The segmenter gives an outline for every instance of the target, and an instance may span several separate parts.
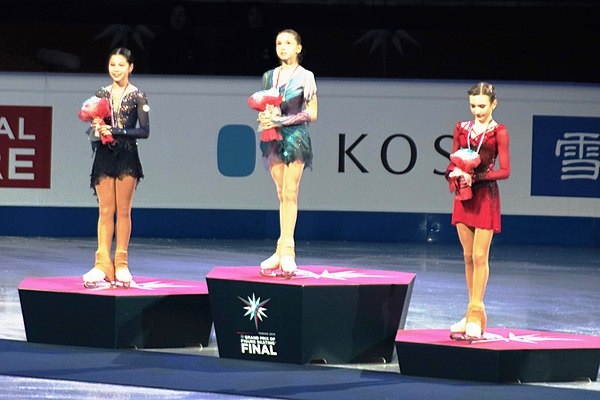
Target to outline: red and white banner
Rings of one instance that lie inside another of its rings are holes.
[[[51,150],[52,128],[52,107],[42,106],[0,106],[0,188],[50,188],[51,180]]]

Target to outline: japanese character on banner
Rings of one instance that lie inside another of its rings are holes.
[[[600,174],[600,133],[594,133],[579,132],[575,133],[564,133],[563,138],[556,142],[555,157],[562,157],[561,180],[580,179],[588,179],[597,180]]]

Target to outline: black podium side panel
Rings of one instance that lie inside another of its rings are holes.
[[[524,382],[557,382],[578,381],[584,379],[596,380],[600,363],[600,337],[556,332],[536,331],[508,328],[487,328],[485,340],[470,342],[451,340],[447,329],[415,330],[399,330],[396,337],[396,346],[401,374],[418,376],[503,383]]]
[[[208,296],[179,295],[177,296],[119,297],[115,298],[117,311],[116,315],[115,326],[117,340],[117,347],[154,348],[183,347],[203,345],[208,346],[212,324]]]
[[[307,286],[222,279],[207,278],[211,307],[217,338],[219,353],[222,357],[297,363],[307,363],[315,361],[324,361],[328,363],[350,363],[391,361],[394,349],[394,341],[397,330],[405,321],[412,284],[408,285],[313,285]]]
[[[502,366],[500,380],[504,382],[564,382],[588,379],[595,381],[598,374],[600,355],[600,349],[553,349],[551,350],[529,351],[525,350],[519,351],[502,352],[500,356]]]
[[[20,289],[19,293],[27,340],[32,342],[78,346],[110,348],[157,348],[208,345],[212,323],[208,294],[136,296],[109,296],[61,292],[54,292]]]
[[[146,347],[154,348],[163,347],[181,347],[201,345],[205,347],[209,345],[210,333],[212,326],[212,318],[208,296],[185,295],[162,298],[144,310],[143,320],[144,342]]]
[[[408,306],[409,298],[407,294],[409,287],[405,285],[356,285],[354,286],[313,286],[304,288],[304,312],[303,335],[304,363],[316,360],[324,360],[328,363],[361,363],[391,361],[394,348],[394,339],[402,319],[406,317],[404,311]]]
[[[401,373],[407,375],[433,377],[452,379],[464,379],[476,381],[500,382],[500,360],[498,352],[484,352],[476,348],[459,348],[409,343],[397,343],[396,345],[399,356],[399,367]]]
[[[223,280],[207,278],[212,313],[216,330],[219,353],[221,357],[296,363],[301,359],[302,307],[301,287],[288,285],[266,284],[254,282]]]
[[[115,319],[115,309],[114,298],[102,296],[91,296],[68,293],[52,293],[30,290],[19,290],[20,301],[25,325],[27,340],[33,342],[54,344],[113,348],[117,345],[114,333]]]

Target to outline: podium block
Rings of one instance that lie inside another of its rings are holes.
[[[449,339],[449,329],[425,330],[406,330],[397,332],[396,347],[401,374],[454,379],[493,382],[564,382],[585,379],[596,380],[600,363],[600,337],[552,332],[502,328],[490,328],[486,333],[492,338],[471,343],[464,341],[457,341]]]
[[[216,267],[206,276],[220,357],[302,364],[311,362],[344,363],[378,362],[392,360],[396,330],[404,327],[414,280],[416,274],[390,271],[354,269],[329,266],[301,266],[294,277],[288,280],[276,277],[264,277],[259,274],[259,267]]]
[[[110,348],[158,348],[208,345],[212,324],[207,287],[205,283],[142,277],[134,277],[135,281],[129,289],[111,287],[107,282],[94,289],[83,288],[82,277],[54,277],[50,278],[25,278],[18,287],[27,340],[40,343]]]

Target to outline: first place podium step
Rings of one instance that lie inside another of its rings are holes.
[[[220,357],[305,364],[311,362],[325,362],[334,364],[391,361],[393,354],[396,331],[404,327],[414,281],[415,274],[383,270],[370,270],[318,265],[314,266],[300,266],[293,279],[260,276],[259,267],[215,267],[206,276]]]
[[[206,283],[135,276],[130,288],[114,288],[107,283],[93,289],[83,288],[82,277],[25,278],[18,288],[28,342],[110,348],[167,348],[171,347],[208,346],[212,322]]]

